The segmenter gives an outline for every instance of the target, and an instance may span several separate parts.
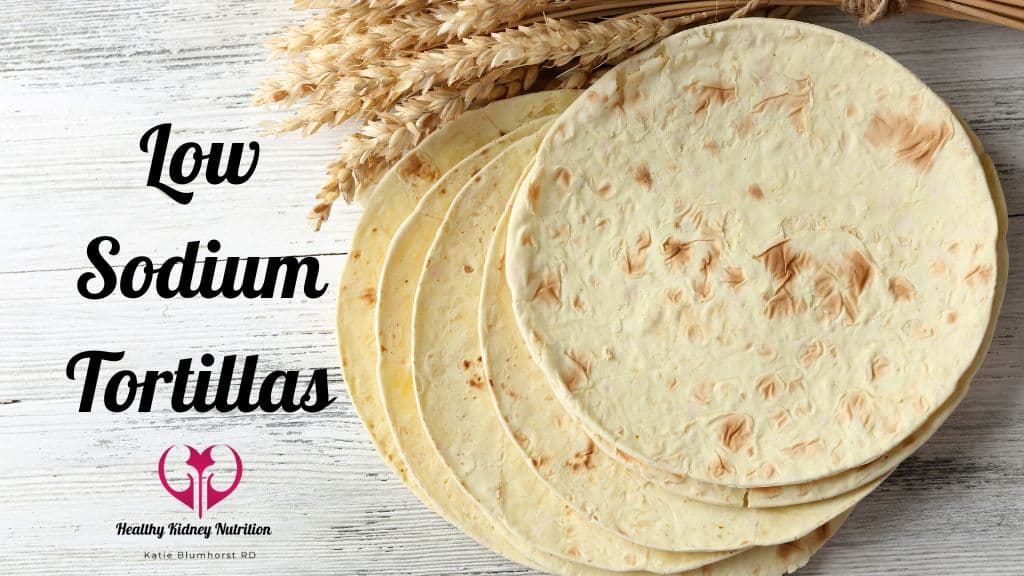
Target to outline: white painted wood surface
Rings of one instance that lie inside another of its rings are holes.
[[[0,574],[497,574],[528,573],[478,546],[420,505],[377,457],[348,400],[337,366],[333,332],[336,281],[358,216],[356,208],[339,207],[321,234],[307,230],[303,218],[342,131],[304,140],[263,138],[259,167],[251,182],[239,187],[196,185],[193,204],[181,207],[144,185],[149,159],[136,148],[141,132],[159,122],[173,122],[176,141],[248,141],[259,137],[258,123],[273,116],[249,107],[249,94],[270,69],[258,41],[304,16],[290,11],[287,0],[49,2],[5,1],[0,20]],[[936,437],[858,508],[844,529],[801,575],[947,574],[1024,575],[1024,217],[1024,34],[994,27],[910,16],[864,29],[829,9],[805,17],[866,39],[907,65],[957,108],[984,140],[1006,189],[1010,215],[1011,272],[1006,302],[991,352],[966,401]],[[77,413],[80,385],[63,376],[69,356],[84,349],[126,350],[126,369],[173,369],[179,357],[260,353],[262,370],[329,367],[336,403],[320,414],[174,414],[159,391],[154,413]],[[162,300],[156,297],[86,301],[75,290],[76,277],[87,269],[85,243],[101,233],[118,237],[124,254],[163,258],[179,253],[190,240],[220,239],[223,255],[317,255],[332,290],[320,300]],[[114,536],[114,523],[190,521],[188,512],[160,489],[154,465],[164,446],[185,443],[231,443],[245,456],[246,475],[238,491],[212,515],[214,520],[271,525],[273,536],[197,540]],[[143,552],[165,550],[254,550],[257,561],[143,561]]]

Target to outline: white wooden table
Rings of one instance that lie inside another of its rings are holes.
[[[303,219],[343,131],[329,132],[308,140],[260,138],[258,124],[272,115],[249,107],[251,90],[270,69],[258,41],[304,16],[290,11],[287,0],[201,0],[101,2],[10,0],[0,10],[0,501],[0,574],[507,574],[528,572],[481,548],[421,505],[380,461],[352,408],[338,370],[333,331],[336,283],[358,215],[357,208],[338,206],[323,233],[309,232]],[[981,137],[999,172],[1009,203],[1011,270],[1005,305],[991,351],[966,401],[937,436],[859,507],[841,533],[801,574],[810,575],[943,574],[1024,574],[1024,185],[1024,34],[993,27],[909,16],[861,30],[849,17],[824,9],[806,18],[842,30],[878,46],[912,69],[960,111]],[[81,385],[63,376],[68,358],[85,349],[125,350],[123,367],[136,370],[173,369],[179,358],[260,353],[261,370],[329,368],[335,404],[318,414],[176,414],[159,391],[153,413],[77,412]],[[316,255],[332,290],[321,299],[199,300],[112,297],[88,302],[75,291],[76,278],[89,268],[84,246],[103,233],[119,238],[123,256],[146,255],[159,260],[182,252],[187,241],[221,240],[221,255]],[[165,523],[192,519],[187,510],[164,493],[155,475],[156,458],[167,445],[229,443],[243,453],[246,475],[238,491],[214,513],[218,521],[270,524],[273,535],[203,540],[114,536],[118,521]],[[142,132],[160,122],[172,122],[176,140],[262,142],[261,158],[254,178],[241,187],[192,185],[196,199],[182,207],[144,186],[149,158],[137,149]],[[258,559],[215,562],[143,560],[145,550],[255,550]]]

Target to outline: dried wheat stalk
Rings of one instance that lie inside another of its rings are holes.
[[[342,144],[340,158],[328,167],[328,180],[317,195],[318,203],[308,215],[312,225],[317,231],[330,214],[330,206],[341,196],[349,201],[377,178],[387,166],[400,158],[405,152],[419,144],[425,136],[462,115],[466,110],[505,98],[513,97],[531,89],[538,79],[539,67],[531,66],[507,70],[496,70],[463,89],[437,88],[408,98],[391,111],[379,114]]]
[[[317,230],[328,216],[332,205],[340,196],[348,201],[375,181],[383,171],[428,134],[472,108],[531,90],[586,87],[613,64],[679,30],[711,21],[748,16],[793,18],[803,6],[835,6],[868,24],[886,16],[911,11],[991,23],[1024,30],[1024,0],[463,0],[294,0],[295,8],[323,10],[302,26],[293,26],[266,43],[271,58],[283,58],[283,75],[266,80],[253,97],[258,104],[302,105],[295,114],[271,127],[274,132],[301,131],[306,134],[356,117],[364,126],[342,143],[340,157],[328,167],[328,179],[309,218]],[[541,82],[545,69],[559,77]]]

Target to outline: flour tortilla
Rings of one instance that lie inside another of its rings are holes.
[[[923,445],[938,429],[967,394],[972,379],[984,360],[994,332],[1005,290],[1008,267],[1008,256],[1005,233],[1007,225],[1005,201],[997,173],[978,139],[969,126],[960,119],[984,167],[990,192],[997,211],[1000,230],[997,248],[998,258],[996,290],[991,318],[984,341],[969,369],[961,378],[953,394],[920,428],[910,435],[896,448],[879,458],[859,467],[831,476],[802,484],[763,488],[741,489],[703,483],[687,477],[663,471],[643,464],[616,449],[599,436],[592,438],[602,449],[633,468],[647,479],[658,483],[685,496],[715,503],[734,503],[740,499],[748,507],[767,507],[791,505],[819,500],[844,493],[890,472]],[[724,493],[731,502],[721,502]],[[508,421],[509,428],[514,430],[514,422]]]
[[[390,432],[386,425],[376,381],[376,345],[374,329],[375,292],[386,250],[393,233],[436,179],[470,153],[531,119],[542,117],[562,109],[576,97],[578,91],[552,91],[505,100],[466,114],[426,139],[385,174],[368,197],[362,199],[364,213],[354,233],[349,256],[340,280],[336,323],[342,372],[354,406],[379,452],[401,479],[422,499],[423,493],[407,474],[404,461],[396,452]]]
[[[509,216],[506,212],[490,248],[482,287],[479,330],[485,374],[502,420],[517,423],[505,431],[521,446],[532,465],[531,470],[576,510],[626,538],[653,548],[714,551],[776,544],[797,539],[852,506],[878,486],[881,478],[834,498],[792,506],[759,509],[717,505],[685,497],[660,485],[649,481],[602,450],[572,418],[552,392],[548,382],[531,357],[517,328],[502,262],[507,234],[503,234]]]
[[[868,463],[899,445],[950,397],[983,343],[995,296],[998,223],[985,175],[968,137],[946,105],[911,73],[875,49],[836,32],[793,21],[742,19],[684,31],[605,75],[559,118],[541,149],[510,222],[507,273],[522,334],[561,402],[587,427],[647,464],[705,482],[740,487],[782,486],[819,479]]]
[[[691,553],[654,550],[628,540],[578,514],[535,476],[505,433],[488,394],[482,371],[476,327],[483,266],[491,236],[518,180],[545,134],[539,133],[516,142],[486,166],[461,191],[445,217],[432,246],[416,292],[413,332],[413,360],[415,384],[423,421],[435,447],[462,486],[493,522],[500,523],[537,549],[579,563],[612,571],[641,570],[664,574],[704,566],[736,553]],[[412,225],[418,230],[429,230],[428,222],[410,220],[403,228]],[[417,214],[428,207],[429,194],[417,210]],[[437,203],[447,205],[447,198],[440,198]],[[400,246],[393,242],[392,253]]]

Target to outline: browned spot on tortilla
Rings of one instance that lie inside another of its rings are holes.
[[[567,546],[565,549],[565,554],[571,558],[576,558],[580,557],[580,552],[577,546]]]
[[[951,253],[952,254],[958,254],[960,251],[960,243],[958,242],[953,242],[947,246],[947,251]]]
[[[681,289],[671,289],[667,291],[667,298],[671,303],[675,304],[679,304],[682,299],[683,293]]]
[[[464,264],[463,269],[464,273],[469,274],[473,273],[474,271],[474,267],[468,264]]]
[[[638,278],[644,275],[646,271],[646,260],[643,253],[637,253],[627,250],[624,262],[624,270],[631,278]]]
[[[858,421],[866,428],[870,426],[873,417],[872,412],[872,401],[870,395],[863,391],[856,390],[844,394],[840,401],[838,420],[843,424]]]
[[[591,362],[585,353],[578,352],[570,349],[564,352],[565,356],[585,378],[589,378],[591,369]]]
[[[777,282],[783,287],[809,262],[809,255],[793,250],[789,246],[789,239],[784,239],[779,241],[754,258],[760,261]]]
[[[753,422],[751,417],[734,412],[722,416],[719,426],[719,443],[726,449],[732,452],[737,452],[749,443],[752,433]]]
[[[783,427],[790,421],[791,417],[789,411],[785,409],[780,409],[770,417],[775,428],[778,429]]]
[[[806,77],[797,81],[792,89],[782,93],[765,98],[753,107],[752,111],[756,114],[772,109],[785,113],[794,129],[799,135],[807,132],[806,112],[812,105],[812,85],[810,79]]]
[[[565,224],[557,228],[553,231],[552,235],[552,239],[563,243],[568,240],[571,236],[571,225]]]
[[[822,448],[824,444],[821,439],[816,438],[814,439],[796,443],[782,450],[791,456],[802,456],[807,454],[812,451],[816,451]]]
[[[462,368],[464,371],[468,371],[472,366],[472,361],[468,359],[464,359],[461,364]]]
[[[953,311],[949,311],[951,312],[948,312],[946,317],[947,323],[951,324],[955,324],[958,320],[958,316],[957,312]]]
[[[703,330],[699,325],[695,324],[691,324],[687,326],[686,333],[687,337],[690,342],[699,343],[704,341],[704,334]]]
[[[846,254],[846,265],[843,271],[849,283],[848,291],[851,297],[854,302],[858,301],[861,295],[874,278],[874,268],[867,256],[861,251],[857,250]]]
[[[687,87],[687,92],[697,94],[693,112],[699,121],[707,114],[712,104],[724,105],[737,99],[736,88],[724,85],[706,84],[697,84],[696,82]]]
[[[703,146],[704,150],[708,151],[713,157],[718,157],[720,153],[720,148],[718,144],[713,140],[708,139],[704,142]]]
[[[478,389],[483,388],[484,382],[483,378],[480,374],[474,373],[467,381],[468,385],[473,388],[477,388]]]
[[[714,386],[713,382],[705,380],[693,387],[692,398],[694,402],[700,405],[708,405]]]
[[[847,118],[854,118],[859,115],[859,111],[856,105],[851,104],[846,107],[846,114]]]
[[[530,182],[527,188],[527,193],[526,197],[527,205],[531,212],[531,213],[535,212],[536,205],[539,198],[540,188],[538,181],[535,179]]]
[[[771,374],[762,376],[757,380],[756,387],[757,390],[765,400],[770,400],[777,394],[781,386],[778,376]]]
[[[948,272],[948,265],[942,260],[937,258],[933,260],[930,269],[933,276],[940,278],[945,276]]]
[[[928,402],[923,396],[919,395],[914,402],[914,408],[922,413],[926,413],[928,410]]]
[[[762,478],[769,480],[774,479],[778,474],[778,470],[774,464],[765,462],[760,468],[760,473]]]
[[[909,332],[912,337],[923,340],[924,339],[933,338],[935,335],[935,331],[933,327],[920,323],[916,323],[910,326]]]
[[[571,304],[573,308],[578,311],[586,311],[587,307],[585,302],[580,294],[576,294],[573,298]]]
[[[580,376],[575,370],[563,370],[558,373],[558,378],[561,384],[571,393],[576,392],[580,387],[582,383]]]
[[[889,283],[889,290],[894,300],[898,302],[903,301],[912,302],[916,295],[916,290],[909,280],[900,276],[895,276],[890,278]]]
[[[542,455],[538,458],[531,458],[531,462],[535,468],[542,468],[547,465],[549,461],[549,457],[545,455]]]
[[[401,176],[406,178],[415,177],[430,180],[436,180],[440,175],[436,167],[428,160],[422,157],[420,154],[413,152],[408,155],[405,161],[401,163],[399,169]]]
[[[786,390],[789,392],[805,392],[804,381],[802,377],[798,377],[786,383]]]
[[[517,442],[521,445],[525,445],[528,441],[528,437],[521,431],[516,430],[513,435]]]
[[[894,416],[888,416],[883,419],[882,426],[882,430],[887,434],[891,436],[896,434],[899,430],[899,422]]]
[[[777,357],[777,353],[773,347],[767,344],[763,344],[758,348],[757,353],[760,358],[766,362],[769,362],[773,360]]]
[[[663,241],[661,248],[666,266],[671,271],[680,271],[689,261],[691,257],[691,249],[693,242],[684,242],[670,236]]]
[[[596,230],[600,230],[606,227],[610,223],[609,219],[604,217],[596,218],[594,226]]]
[[[351,253],[351,258],[354,260],[359,260],[361,257],[361,251],[357,250],[356,250]]]
[[[968,285],[975,288],[985,286],[991,283],[993,276],[993,271],[991,266],[986,264],[987,265],[976,265],[964,278]]]
[[[922,123],[912,115],[874,113],[865,136],[868,142],[879,148],[892,148],[896,158],[911,165],[920,172],[926,172],[930,167],[937,152],[952,137],[953,131],[951,123],[946,121]]]
[[[630,277],[636,278],[642,276],[646,271],[646,252],[651,244],[651,239],[649,231],[645,229],[638,237],[635,246],[635,250],[627,249],[624,264],[625,270]]]
[[[852,324],[857,321],[858,315],[859,298],[874,277],[874,268],[864,253],[858,250],[848,253],[842,267],[842,273],[847,281],[847,288],[845,293],[839,293],[841,306],[847,317],[847,324]],[[835,302],[829,301],[829,314],[834,310]]]
[[[804,346],[799,359],[802,365],[806,367],[811,365],[821,357],[824,351],[824,346],[820,341],[816,340]]]
[[[738,266],[730,266],[724,268],[725,275],[723,281],[731,286],[733,290],[738,289],[746,280],[746,275],[743,269]]]
[[[371,287],[366,289],[360,294],[359,299],[363,301],[366,305],[371,307],[375,305],[376,301],[376,292],[375,288]]]
[[[707,301],[712,297],[713,293],[711,279],[711,274],[718,261],[720,254],[717,247],[713,244],[701,260],[701,278],[695,282],[694,288],[696,293],[700,296],[702,301]]]
[[[708,465],[708,471],[711,477],[718,478],[733,473],[733,469],[720,454],[716,454],[715,456]]]
[[[764,194],[762,188],[757,184],[752,184],[748,186],[747,192],[749,196],[756,200],[764,200]]]
[[[633,169],[633,177],[641,186],[647,190],[650,190],[652,186],[652,177],[649,169],[646,164],[641,164]]]
[[[871,381],[875,381],[880,378],[884,377],[887,372],[889,367],[889,363],[887,359],[881,356],[876,356],[872,361],[870,368]]]
[[[554,174],[556,182],[562,189],[568,189],[571,184],[572,176],[571,171],[565,167],[560,166],[555,168]]]
[[[747,115],[736,127],[736,131],[737,135],[746,140],[750,135],[753,129],[753,118],[751,115]]]
[[[608,199],[614,195],[615,191],[611,184],[607,182],[603,182],[603,183],[599,185],[596,191],[595,191],[598,196],[604,199]]]
[[[560,273],[547,270],[535,291],[530,301],[539,300],[544,303],[561,305],[560,295],[561,281],[561,277]]]
[[[841,293],[836,286],[836,278],[831,274],[829,270],[822,270],[816,278],[814,287],[815,292],[819,299],[818,310],[820,319],[833,319],[838,317],[843,309],[843,301]]]
[[[527,230],[523,230],[520,235],[520,246],[533,246],[535,245],[532,233]]]
[[[806,306],[805,302],[798,300],[786,289],[780,289],[768,298],[763,311],[768,319],[785,318],[803,310]]]
[[[566,462],[566,466],[574,471],[578,471],[582,469],[591,469],[595,467],[596,463],[592,462],[592,456],[598,450],[595,444],[592,440],[588,439],[587,446],[584,450],[575,453],[571,459]]]

